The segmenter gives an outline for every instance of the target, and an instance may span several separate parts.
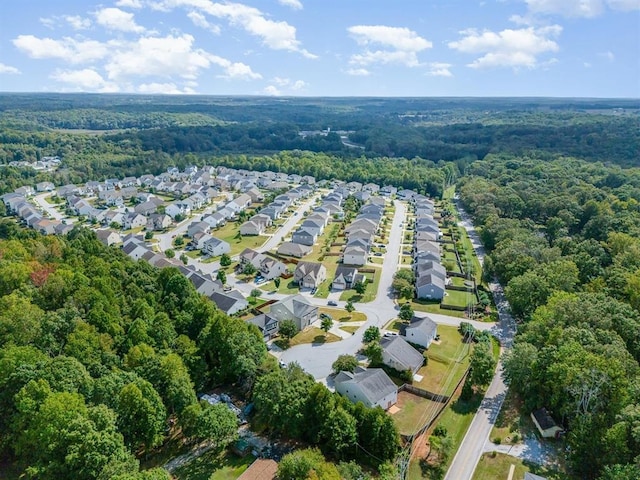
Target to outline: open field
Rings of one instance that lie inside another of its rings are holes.
[[[249,466],[254,461],[254,457],[250,455],[243,458],[238,457],[231,453],[223,453],[221,454],[214,449],[205,453],[199,457],[182,466],[175,471],[175,477],[179,480],[236,480]]]
[[[242,236],[238,238],[239,226],[236,222],[229,222],[219,229],[211,231],[211,235],[229,243],[231,247],[229,254],[231,256],[237,255],[246,248],[252,248],[254,249],[259,247],[269,238],[266,236]]]

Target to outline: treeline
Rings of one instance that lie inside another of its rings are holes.
[[[270,426],[273,434],[317,444],[334,459],[365,461],[374,466],[393,458],[398,446],[398,433],[392,420],[383,410],[355,406],[328,391],[295,366],[283,371],[267,353],[262,336],[255,326],[221,313],[209,299],[199,295],[186,277],[176,268],[156,269],[143,262],[134,262],[117,249],[103,246],[91,230],[75,228],[67,238],[43,237],[8,220],[0,222],[0,432],[0,468],[36,478],[114,479],[125,480],[170,478],[163,469],[139,471],[138,457],[151,454],[179,429],[185,442],[210,441],[220,450],[237,438],[237,418],[226,406],[197,401],[196,393],[222,386],[255,403],[259,424]],[[323,404],[333,414],[320,417],[317,409]],[[308,424],[322,429],[311,436]]]
[[[234,385],[248,393],[266,360],[266,348],[256,328],[220,313],[209,300],[197,294],[189,281],[176,269],[157,270],[142,262],[133,262],[116,249],[104,247],[91,231],[75,229],[68,238],[42,237],[16,227],[8,220],[0,226],[0,349],[0,423],[2,456],[15,463],[17,469],[30,477],[91,479],[170,478],[162,469],[139,474],[136,456],[162,444],[169,430],[169,418],[176,420],[188,440],[210,439],[222,448],[237,435],[237,421],[231,410],[197,403],[196,393],[215,385]]]
[[[629,480],[640,477],[640,299],[640,170],[609,167],[568,158],[549,161],[542,159],[493,156],[469,167],[469,175],[460,181],[460,198],[466,209],[472,213],[489,254],[485,261],[486,275],[496,275],[506,287],[505,292],[514,313],[521,321],[514,348],[505,358],[505,376],[511,387],[522,397],[527,412],[545,405],[567,430],[567,455],[571,469],[582,478],[620,479]]]

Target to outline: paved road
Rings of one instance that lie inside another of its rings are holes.
[[[484,398],[460,446],[446,475],[444,480],[470,480],[473,476],[476,467],[485,448],[490,432],[494,425],[508,389],[502,378],[502,362],[499,361],[492,381],[487,390]],[[502,288],[497,282],[490,285],[499,314],[498,337],[502,340],[503,351],[511,347],[515,333],[515,323],[510,313],[509,305],[505,298]],[[481,263],[484,261],[484,250],[472,224],[469,218],[464,213],[460,205],[457,206],[462,215],[461,225],[467,230]]]
[[[270,251],[278,246],[280,242],[284,240],[289,234],[297,223],[303,218],[302,213],[308,210],[316,201],[321,194],[321,192],[317,192],[317,193],[301,204],[296,210],[284,223],[261,247],[256,250],[262,252]]]
[[[66,218],[60,211],[46,201],[46,197],[50,196],[54,193],[50,192],[46,192],[36,196],[33,198],[36,204],[43,210],[53,219],[61,221]],[[72,219],[68,219],[67,222],[72,223]]]
[[[331,366],[338,356],[344,354],[355,354],[362,346],[362,338],[365,330],[370,326],[384,327],[390,320],[397,317],[399,308],[395,301],[391,284],[399,262],[403,231],[401,225],[406,216],[406,205],[396,200],[396,207],[390,236],[383,262],[380,282],[375,300],[368,303],[355,303],[356,309],[364,313],[367,317],[367,321],[350,337],[342,341],[326,344],[305,344],[296,346],[283,352],[280,358],[286,363],[297,362],[317,380],[325,380],[332,370]],[[429,314],[439,324],[458,326],[464,319],[442,315],[435,315]],[[481,329],[490,329],[495,326],[489,323],[473,322],[475,326]],[[326,305],[326,300],[310,297],[311,302],[318,305]],[[340,307],[344,307],[345,302],[338,302]],[[417,316],[423,315],[417,311]]]

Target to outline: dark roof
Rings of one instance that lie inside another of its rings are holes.
[[[555,426],[557,426],[556,423],[546,409],[543,407],[537,410],[532,413],[539,425],[542,430],[546,430]]]
[[[226,313],[228,313],[233,306],[240,300],[229,295],[223,293],[215,292],[210,295],[211,300],[216,304],[218,308]]]
[[[414,370],[424,363],[424,356],[402,338],[398,336],[393,337],[385,337],[380,340],[380,344],[384,352],[391,356],[395,361],[402,364],[408,369]]]
[[[342,371],[335,378],[335,383],[341,383],[346,381],[355,383],[359,385],[361,390],[368,400],[373,404],[393,392],[397,391],[397,387],[384,371],[385,370],[375,368],[365,369],[361,367],[357,367],[354,373]]]

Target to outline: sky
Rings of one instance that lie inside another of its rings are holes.
[[[304,96],[543,96],[566,97],[640,97],[640,0],[137,0],[2,0],[0,23],[0,92],[117,92],[121,93]]]

